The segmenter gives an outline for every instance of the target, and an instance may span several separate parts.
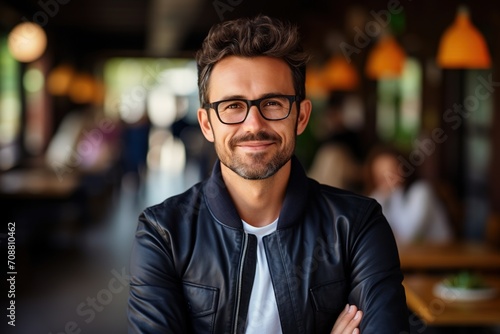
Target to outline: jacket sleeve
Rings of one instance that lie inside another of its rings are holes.
[[[183,293],[181,281],[175,270],[170,244],[170,236],[161,229],[156,227],[154,219],[149,219],[147,211],[140,216],[132,249],[130,268],[130,288],[128,304],[128,334],[142,333],[146,334],[165,333],[190,333],[187,308]]]
[[[381,333],[402,334],[409,333],[409,318],[404,289],[402,285],[403,276],[401,271],[397,246],[388,223],[381,211],[379,204],[374,201],[370,203],[368,212],[352,230],[353,234],[350,236],[351,290],[349,297],[349,302],[358,306],[363,312],[363,317],[360,328],[362,334],[376,334]]]

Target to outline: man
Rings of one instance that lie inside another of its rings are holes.
[[[129,307],[129,333],[331,333],[398,333],[408,331],[408,319],[397,250],[390,228],[375,201],[348,192],[322,185],[308,178],[294,154],[296,137],[306,128],[311,111],[311,102],[305,98],[305,66],[307,57],[300,49],[297,28],[265,16],[222,23],[211,30],[197,55],[201,108],[197,111],[200,127],[206,139],[214,143],[218,158],[210,178],[181,194],[145,210],[140,217],[132,256]]]

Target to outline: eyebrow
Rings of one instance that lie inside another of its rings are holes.
[[[219,100],[216,101],[219,101],[235,99],[249,100],[248,98],[242,95],[227,95],[229,96],[225,96]],[[259,99],[276,96],[283,95],[295,95],[293,94],[287,94],[280,92],[270,92],[264,94],[257,98]]]

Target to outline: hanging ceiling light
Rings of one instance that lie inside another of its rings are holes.
[[[323,82],[322,75],[322,69],[317,66],[308,66],[306,70],[306,79],[305,83],[306,87],[306,93],[308,97],[317,97],[321,98],[327,95]]]
[[[37,24],[30,22],[23,22],[13,28],[8,37],[8,47],[13,58],[20,62],[28,63],[37,60],[45,51],[47,44],[47,37],[44,30]]]
[[[344,91],[352,91],[358,88],[359,82],[359,78],[358,73],[355,67],[350,63],[349,63],[345,57],[338,55],[332,57],[326,64],[323,70],[323,84],[326,90],[331,91],[337,90]]]
[[[406,57],[405,53],[401,46],[397,42],[393,36],[389,34],[386,34],[381,37],[368,56],[365,71],[368,78],[376,80],[384,78],[395,78],[400,76],[402,72]]]
[[[75,75],[75,71],[72,66],[66,64],[62,64],[52,69],[49,74],[47,80],[47,89],[49,93],[55,96],[63,96],[67,95],[71,85],[72,80]]]
[[[96,86],[94,77],[89,74],[83,73],[76,73],[72,79],[70,85],[68,89],[68,95],[70,100],[74,103],[81,104],[85,104],[94,102],[95,94],[96,90]]]
[[[443,68],[454,69],[478,69],[491,67],[491,59],[487,45],[484,38],[477,28],[470,22],[468,7],[462,6],[458,8],[455,20],[451,26],[446,29],[442,36],[439,46],[437,58],[438,65]]]

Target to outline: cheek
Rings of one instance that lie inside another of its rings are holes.
[[[295,127],[287,127],[287,128],[279,132],[278,133],[282,139],[283,142],[282,143],[283,146],[290,146],[295,144],[297,135],[295,129]]]
[[[286,136],[292,140],[294,140],[297,136],[297,119],[290,119],[290,121],[284,129],[284,133],[286,133]]]
[[[220,147],[229,147],[229,143],[230,139],[235,135],[229,132],[225,131],[221,131],[221,129],[214,129],[213,134],[214,139],[214,143]]]

